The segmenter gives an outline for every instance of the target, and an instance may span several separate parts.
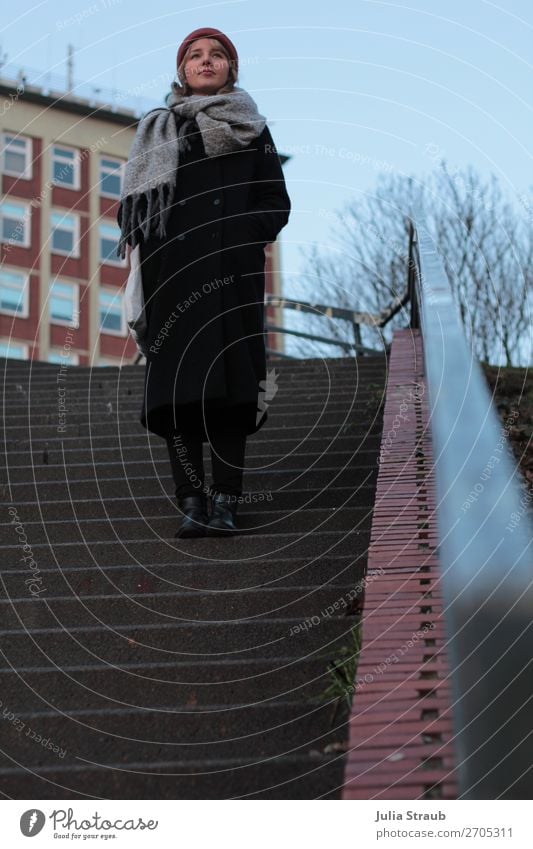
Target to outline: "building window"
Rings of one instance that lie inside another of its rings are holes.
[[[25,204],[21,204],[9,202],[0,203],[1,235],[1,241],[25,247],[29,247],[30,243],[30,216],[29,207]]]
[[[107,358],[100,358],[100,359],[97,365],[99,367],[116,367],[121,368],[123,364],[123,359]]]
[[[54,145],[52,148],[52,180],[54,184],[63,187],[76,190],[80,188],[80,163],[79,152],[75,149]]]
[[[123,297],[120,290],[107,290],[101,289],[99,295],[100,323],[100,327],[101,331],[115,335],[124,336],[126,331],[126,327],[123,304]]]
[[[4,174],[18,177],[22,179],[32,179],[32,139],[11,134],[3,133],[2,158],[2,169]]]
[[[0,357],[19,359],[23,360],[28,359],[28,345],[23,343],[14,342],[8,338],[4,340],[0,340]]]
[[[79,300],[78,285],[55,279],[52,283],[50,289],[50,297],[49,316],[50,322],[73,327],[78,327],[79,313]]]
[[[117,251],[120,235],[120,231],[118,226],[101,222],[99,226],[99,241],[100,245],[99,252],[100,261],[108,264],[117,265],[123,267],[127,265],[127,258],[121,259],[117,256]]]
[[[65,364],[67,361],[69,365],[79,365],[79,355],[69,350],[67,354],[60,349],[51,349],[48,355],[48,362],[56,364]]]
[[[116,199],[120,199],[123,174],[124,163],[118,160],[100,157],[100,185],[101,183],[100,193],[102,196]]]
[[[0,312],[5,313],[23,318],[27,318],[29,313],[29,279],[27,274],[20,272],[7,270],[3,268],[0,271]]]
[[[55,253],[77,257],[79,256],[79,220],[78,215],[52,212],[51,217],[51,250]]]

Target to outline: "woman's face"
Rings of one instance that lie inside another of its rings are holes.
[[[200,38],[193,42],[189,49],[184,68],[186,80],[193,94],[209,95],[217,92],[227,81],[229,74],[229,63],[225,52],[209,38]]]

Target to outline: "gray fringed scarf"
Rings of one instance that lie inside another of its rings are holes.
[[[116,255],[124,259],[127,243],[133,247],[152,232],[160,238],[166,237],[166,225],[171,212],[175,190],[179,154],[191,148],[186,134],[200,130],[206,154],[211,157],[245,148],[263,131],[267,119],[259,113],[255,101],[245,90],[236,87],[233,91],[224,94],[184,96],[173,92],[168,99],[168,108],[157,108],[147,113],[139,123],[126,166],[117,220],[122,231]],[[175,116],[183,120],[177,122]]]

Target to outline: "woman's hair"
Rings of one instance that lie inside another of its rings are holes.
[[[171,84],[171,88],[174,93],[186,96],[192,95],[192,91],[186,79],[185,72],[185,64],[187,61],[191,50],[194,44],[194,41],[187,49],[178,70],[178,81],[174,80]],[[227,51],[218,39],[214,38],[208,39],[215,43],[224,54],[228,60],[229,66],[229,72],[227,82],[215,93],[220,94],[231,92],[234,88],[237,82],[237,75],[234,62],[230,57]]]

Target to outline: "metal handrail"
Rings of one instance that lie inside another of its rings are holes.
[[[294,310],[305,313],[311,313],[331,318],[343,319],[355,324],[363,324],[375,327],[382,327],[395,315],[408,300],[409,296],[407,287],[402,296],[394,298],[391,305],[378,313],[372,313],[364,311],[356,311],[345,308],[297,300],[269,294],[264,297],[266,306],[280,307]]]
[[[269,294],[265,295],[265,306],[290,309],[304,313],[310,313],[330,318],[335,318],[351,322],[354,338],[354,342],[349,342],[272,324],[266,324],[265,329],[273,332],[290,334],[310,340],[340,346],[347,353],[376,355],[376,351],[362,344],[361,340],[360,325],[364,325],[381,328],[385,326],[402,308],[409,300],[410,293],[408,286],[402,295],[395,297],[389,306],[378,313],[359,311],[328,305],[297,300]],[[391,346],[385,346],[387,350]]]
[[[356,342],[348,342],[341,340],[301,331],[283,326],[268,323],[264,326],[266,331],[291,334],[301,338],[305,338],[313,341],[325,343],[341,347],[349,354],[352,350],[358,353],[371,354],[376,354],[375,350],[366,347]]]
[[[441,256],[437,251],[423,215],[409,215],[409,267],[413,326],[421,326],[427,383],[436,485],[440,561],[453,695],[454,740],[461,798],[531,798],[533,794],[531,743],[533,703],[532,654],[533,568],[533,525],[527,513],[528,497],[521,492],[519,471],[507,445],[482,371],[467,343]]]
[[[377,313],[372,313],[364,311],[356,311],[330,305],[319,304],[287,298],[275,295],[266,294],[264,299],[265,307],[271,307],[291,309],[304,313],[310,313],[330,318],[335,318],[351,322],[354,338],[354,342],[349,342],[272,324],[265,324],[265,331],[290,334],[311,340],[339,346],[347,353],[366,354],[376,354],[375,350],[363,345],[361,341],[360,325],[364,325],[382,328],[409,302],[411,291],[409,283],[405,290],[401,295],[394,298],[389,306]],[[140,353],[136,353],[133,360],[134,365],[138,364],[144,356]],[[289,357],[291,356],[269,349],[267,353]],[[384,349],[389,350],[390,345],[386,345]]]

